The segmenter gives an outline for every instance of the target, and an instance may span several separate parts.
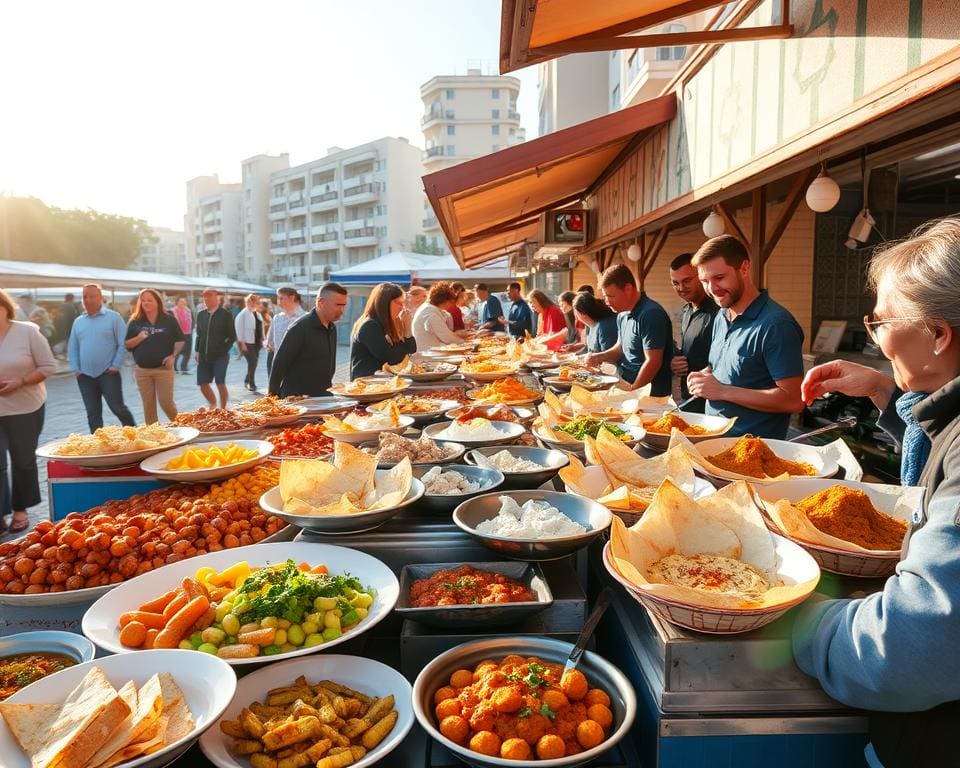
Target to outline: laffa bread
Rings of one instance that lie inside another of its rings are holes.
[[[130,714],[130,707],[112,686],[99,667],[93,667],[61,705],[0,704],[0,711],[17,740],[31,760],[33,768],[82,768]]]

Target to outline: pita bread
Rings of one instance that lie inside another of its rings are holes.
[[[128,716],[131,711],[129,706],[113,687],[99,667],[93,666],[61,705],[0,704],[0,711],[14,735],[35,768],[82,768]]]

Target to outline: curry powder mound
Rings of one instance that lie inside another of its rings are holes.
[[[785,460],[778,456],[760,439],[745,434],[731,447],[717,454],[706,457],[712,463],[725,470],[757,478],[777,477],[785,473],[791,475],[816,475],[816,470],[810,464]]]
[[[708,431],[702,426],[689,424],[682,418],[671,412],[668,412],[646,426],[647,431],[657,433],[670,434],[672,429],[676,428],[686,435],[703,435]]]
[[[820,531],[868,549],[888,551],[900,549],[907,529],[907,524],[876,509],[865,492],[840,485],[836,485],[804,498],[796,505]]]

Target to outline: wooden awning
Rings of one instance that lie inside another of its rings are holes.
[[[537,238],[539,215],[546,210],[565,206],[580,199],[641,133],[673,118],[678,106],[673,92],[638,105],[424,176],[424,188],[454,255],[463,267],[474,266],[515,250],[526,240]]]
[[[726,5],[730,1],[706,0],[604,0],[600,2],[585,2],[581,0],[502,0],[500,70],[504,74],[533,64],[571,53],[666,46],[683,46],[711,42],[784,38],[792,36],[793,28],[789,20],[789,0],[780,0],[780,15],[777,23],[766,26],[714,28],[699,30],[637,35],[641,31],[708,8]]]

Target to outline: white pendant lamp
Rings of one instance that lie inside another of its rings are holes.
[[[641,258],[641,249],[639,244],[635,243],[631,244],[627,250],[627,258],[632,262],[639,262]]]
[[[824,213],[833,209],[839,200],[841,192],[838,184],[827,173],[822,163],[820,172],[807,189],[805,197],[808,207],[815,212]]]
[[[725,224],[723,218],[714,210],[712,210],[704,220],[702,226],[702,231],[707,238],[717,237],[725,232]]]

